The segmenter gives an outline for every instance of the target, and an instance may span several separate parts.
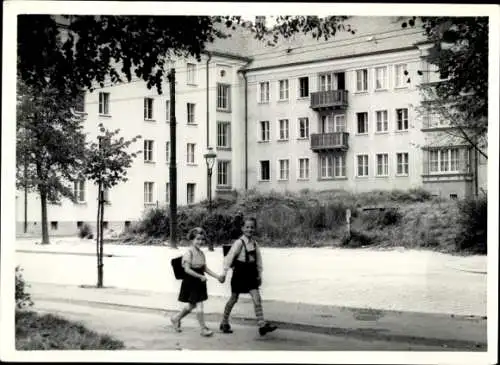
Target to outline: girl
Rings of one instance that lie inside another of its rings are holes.
[[[182,318],[189,314],[192,310],[198,307],[196,315],[201,329],[201,335],[207,337],[214,334],[205,324],[203,308],[203,301],[207,300],[207,289],[205,273],[217,279],[222,283],[224,279],[216,274],[207,267],[205,256],[200,247],[206,242],[206,233],[201,227],[197,227],[190,230],[186,238],[191,241],[191,245],[183,256],[182,261],[186,275],[182,281],[178,301],[189,304],[176,315],[171,318],[171,322],[174,328],[177,332],[181,332],[181,322]]]
[[[259,327],[259,334],[262,336],[277,329],[277,327],[268,323],[264,319],[261,298],[259,288],[261,284],[262,270],[262,260],[259,248],[253,237],[256,227],[256,218],[246,218],[243,223],[242,233],[244,234],[233,244],[224,261],[224,273],[221,275],[224,282],[228,269],[233,265],[233,272],[231,282],[231,288],[232,294],[225,307],[222,321],[220,325],[220,330],[224,333],[231,333],[233,332],[229,323],[229,317],[232,309],[238,300],[240,293],[249,293],[252,298]]]

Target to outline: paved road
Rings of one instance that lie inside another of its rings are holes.
[[[285,249],[263,248],[264,268],[264,278],[262,293],[265,299],[298,303],[306,303],[387,310],[410,311],[464,315],[486,316],[486,295],[487,289],[485,256],[460,257],[425,251],[393,250],[389,251],[365,249],[352,250],[325,248],[301,248]],[[95,247],[91,242],[54,239],[54,244],[47,246],[33,245],[34,240],[17,240],[16,262],[23,267],[27,281],[76,285],[85,284],[92,285],[96,283]],[[105,244],[105,254],[112,255],[104,259],[105,285],[122,288],[172,293],[178,292],[179,284],[173,277],[170,265],[170,259],[181,254],[184,249],[174,250],[167,247],[142,247]],[[215,252],[206,252],[208,265],[216,271],[222,270],[221,249],[217,248]],[[229,296],[229,284],[222,285],[209,279],[209,294],[216,296]],[[43,255],[32,252],[48,252]]]

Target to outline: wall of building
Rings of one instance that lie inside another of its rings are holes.
[[[251,186],[261,190],[296,191],[303,188],[316,189],[346,189],[354,191],[365,191],[376,189],[410,188],[421,185],[421,146],[423,138],[415,109],[420,99],[417,87],[418,82],[417,71],[420,64],[419,53],[417,49],[413,51],[394,52],[344,60],[319,62],[305,66],[284,67],[262,71],[249,72],[249,155],[252,161],[248,172]],[[297,99],[298,78],[308,76],[311,93],[319,90],[318,75],[324,72],[345,72],[346,88],[349,92],[349,104],[345,112],[349,144],[346,159],[347,168],[346,179],[336,180],[319,180],[319,171],[318,154],[310,149],[310,139],[298,140],[298,117],[308,117],[310,122],[310,134],[319,133],[320,123],[320,114],[310,108],[310,98]],[[408,67],[410,82],[406,88],[394,88],[394,65],[398,63],[406,63]],[[374,91],[374,68],[379,66],[388,66],[389,86],[386,91]],[[389,177],[375,177],[375,153],[389,153]],[[367,67],[369,71],[369,84],[367,93],[355,93],[355,71]],[[356,154],[369,154],[369,177],[356,177],[355,166]],[[396,176],[396,156],[397,152],[408,152],[410,170],[408,176]],[[409,129],[405,132],[396,132],[396,108],[409,108]],[[375,133],[375,110],[388,110],[388,119],[389,125],[387,133]],[[277,181],[278,159],[290,158],[290,179],[286,181]],[[357,135],[356,112],[368,112],[368,135]],[[310,180],[298,180],[298,158],[310,158]],[[286,142],[278,141],[278,120],[287,118],[290,122],[290,139]],[[259,82],[270,81],[270,103],[260,104],[258,100],[258,92]],[[271,160],[271,180],[265,182],[259,181],[259,160]],[[289,79],[290,97],[288,101],[277,101],[278,83],[281,79]],[[259,142],[259,123],[263,120],[270,120],[271,140],[267,142]]]

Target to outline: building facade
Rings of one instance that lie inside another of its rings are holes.
[[[212,183],[213,195],[252,188],[262,191],[286,191],[342,189],[357,192],[376,190],[404,189],[421,187],[443,197],[464,197],[486,188],[486,164],[468,146],[445,139],[447,125],[419,111],[422,99],[419,87],[422,83],[437,81],[438,77],[425,62],[427,46],[420,31],[402,30],[397,20],[386,17],[361,17],[353,20],[359,27],[356,37],[341,33],[332,40],[319,42],[302,38],[285,41],[277,48],[268,49],[248,36],[213,44],[200,62],[188,59],[176,60],[176,109],[177,201],[179,205],[193,204],[207,198],[207,168],[203,155],[212,146],[217,154]],[[120,232],[152,207],[169,205],[170,101],[168,82],[163,87],[163,95],[158,95],[156,89],[149,90],[141,79],[127,83],[104,87],[86,95],[81,111],[88,140],[96,140],[99,122],[109,129],[119,129],[126,140],[138,135],[142,137],[131,149],[142,151],[128,172],[129,180],[106,193],[105,226]],[[50,234],[74,234],[83,223],[95,222],[97,207],[97,187],[85,180],[74,185],[77,202],[63,201],[61,205],[47,208]],[[28,194],[28,232],[38,232],[40,223],[40,202],[36,194]],[[19,191],[16,197],[17,233],[23,232],[24,214],[24,194]],[[428,70],[424,78],[418,75],[418,70]]]

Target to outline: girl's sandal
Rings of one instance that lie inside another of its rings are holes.
[[[212,336],[213,335],[213,331],[211,331],[208,327],[204,327],[201,331],[201,336],[208,337]]]
[[[178,332],[182,332],[180,325],[180,321],[178,320],[177,322],[173,317],[171,318],[170,319],[170,320],[175,331]]]

